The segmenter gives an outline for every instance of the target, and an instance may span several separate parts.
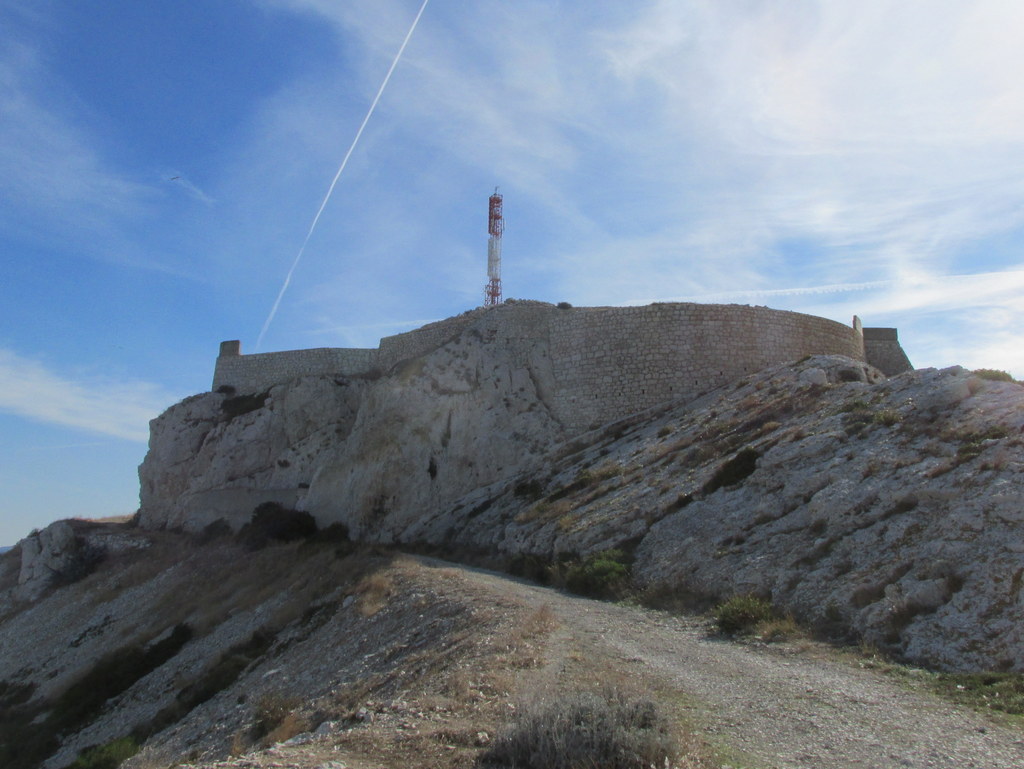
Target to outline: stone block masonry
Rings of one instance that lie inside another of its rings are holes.
[[[238,394],[263,392],[273,386],[302,376],[325,375],[358,376],[372,373],[376,366],[377,350],[353,348],[318,348],[282,352],[241,355],[239,342],[223,342],[216,363],[213,384],[214,391],[229,386]]]
[[[839,354],[864,361],[863,339],[857,329],[822,318],[760,307],[671,303],[637,307],[569,309],[553,316],[550,334],[550,351],[556,387],[553,409],[562,423],[585,429],[670,400],[690,398],[773,365],[820,353]]]
[[[867,361],[888,376],[892,376],[911,369],[911,365],[898,340],[897,328],[865,328],[864,332],[865,352]]]
[[[670,400],[692,397],[765,368],[813,354],[838,354],[869,363],[864,340],[880,336],[872,348],[880,359],[884,351],[889,375],[910,368],[893,330],[861,329],[858,319],[850,326],[815,316],[754,306],[668,303],[636,307],[557,308],[542,302],[510,301],[497,307],[479,309],[405,333],[382,339],[378,349],[323,348],[241,356],[238,342],[223,343],[216,365],[213,387],[232,386],[237,393],[261,392],[275,384],[306,375],[355,376],[389,372],[396,364],[427,354],[465,333],[472,333],[483,345],[499,347],[510,365],[530,370],[541,396],[556,418],[572,430],[582,430]]]

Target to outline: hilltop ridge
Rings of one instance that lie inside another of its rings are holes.
[[[380,749],[400,764],[418,751],[439,767],[471,766],[503,712],[538,679],[525,674],[503,679],[498,670],[572,670],[568,640],[592,651],[593,626],[569,600],[544,599],[569,614],[553,617],[530,599],[531,613],[505,616],[448,593],[436,565],[414,566],[375,545],[493,567],[542,581],[589,573],[597,562],[615,570],[617,588],[646,601],[698,611],[731,596],[755,594],[821,637],[864,644],[927,669],[1023,672],[1024,385],[958,367],[909,371],[888,377],[860,357],[813,353],[748,372],[701,392],[643,404],[589,428],[572,427],[553,406],[559,381],[533,336],[512,339],[483,332],[503,325],[501,313],[481,313],[419,354],[367,375],[306,374],[254,393],[210,392],[190,396],[153,421],[150,451],[140,471],[142,509],[131,524],[61,521],[31,535],[0,560],[0,758],[19,769],[61,769],[86,748],[129,737],[146,746],[136,769],[190,760],[249,769],[280,763],[263,749],[286,733],[308,732],[290,753],[303,768],[326,765],[317,744],[344,751],[346,766],[369,767]],[[636,615],[630,620],[671,646],[690,631]],[[757,730],[742,739],[796,756],[799,733],[772,739]],[[993,748],[984,742],[951,745],[949,756],[986,756]],[[624,626],[615,628],[617,651],[646,648]],[[909,740],[893,734],[888,756],[939,737]],[[855,731],[852,712],[814,723]],[[267,708],[283,696],[285,713],[267,733]],[[497,591],[519,606],[527,590],[510,584]],[[996,766],[1016,749],[1004,734],[998,746]],[[666,668],[659,686],[677,686],[683,674]],[[665,655],[648,648],[637,657],[663,667]],[[621,658],[598,657],[626,677]],[[815,743],[823,767],[829,746]],[[508,627],[533,629],[509,639]],[[281,521],[300,528],[273,532]]]
[[[472,323],[452,338],[374,378],[299,377],[254,398],[213,392],[191,397],[154,422],[150,453],[142,467],[141,526],[199,531],[220,521],[237,530],[264,501],[310,512],[321,527],[340,522],[355,540],[435,549],[522,563],[524,558],[549,563],[617,548],[628,554],[637,586],[684,596],[696,607],[742,592],[762,595],[801,620],[839,637],[862,639],[907,659],[934,667],[1024,670],[1017,572],[1024,573],[1019,541],[1024,388],[1013,382],[991,381],[960,368],[912,371],[888,378],[864,361],[836,355],[814,355],[745,375],[698,397],[669,400],[580,433],[559,420],[541,367],[530,368],[501,337],[488,338]]]

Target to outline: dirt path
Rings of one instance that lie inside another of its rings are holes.
[[[623,666],[651,675],[683,693],[694,705],[694,716],[702,731],[729,748],[739,764],[784,769],[849,769],[853,767],[910,767],[1011,769],[1024,766],[1024,732],[1000,726],[993,717],[956,707],[930,694],[903,688],[879,672],[804,649],[742,645],[714,639],[703,621],[577,598],[480,571],[463,570],[460,586],[483,600],[517,600],[538,607],[548,603],[561,623],[561,646],[570,638],[586,654],[588,650],[616,655]]]

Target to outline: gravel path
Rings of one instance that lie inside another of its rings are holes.
[[[858,668],[854,663],[789,647],[741,645],[709,637],[707,624],[699,620],[581,599],[484,572],[466,570],[464,588],[503,599],[516,599],[538,606],[549,604],[565,629],[584,648],[604,649],[684,692],[697,705],[697,720],[703,731],[735,750],[754,766],[784,769],[833,769],[906,767],[948,769],[1011,769],[1024,766],[1024,732],[999,725],[994,718],[949,704],[931,694],[905,689],[878,671]]]

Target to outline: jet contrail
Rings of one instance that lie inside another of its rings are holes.
[[[284,294],[289,286],[293,274],[316,227],[320,217],[341,175],[381,97],[429,1],[424,0],[389,69],[331,183],[315,216],[304,240],[287,274],[284,282],[258,337],[255,347],[256,353],[261,349],[263,339],[278,309]]]

